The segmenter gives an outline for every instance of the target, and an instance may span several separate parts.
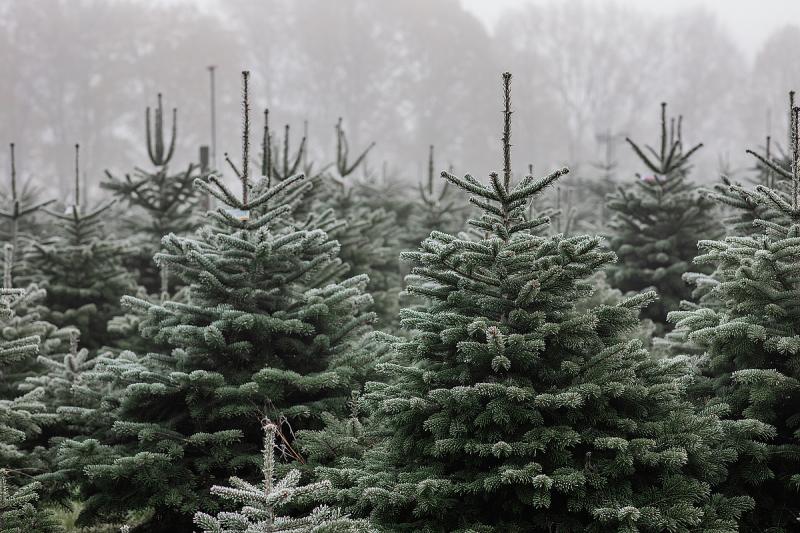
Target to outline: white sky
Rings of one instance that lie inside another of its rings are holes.
[[[800,24],[800,0],[586,0],[595,3],[609,3],[614,1],[658,13],[670,13],[698,6],[702,6],[717,15],[722,23],[727,26],[742,50],[752,57],[758,50],[765,39],[773,30],[788,24]],[[530,3],[540,3],[544,1],[565,2],[574,0],[461,0],[463,6],[481,19],[490,29],[494,30],[497,20],[506,9],[516,7]]]

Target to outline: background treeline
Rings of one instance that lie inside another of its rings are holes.
[[[765,135],[783,130],[783,114],[771,102],[779,101],[785,88],[800,85],[800,66],[780,60],[787,51],[800,47],[800,29],[793,25],[776,30],[755,54],[747,53],[712,14],[697,8],[666,17],[610,2],[548,2],[523,7],[502,17],[493,35],[455,0],[384,2],[361,0],[258,1],[232,0],[190,3],[119,0],[39,0],[35,2],[0,1],[0,140],[15,140],[43,183],[69,190],[70,145],[77,140],[84,148],[89,191],[97,191],[97,177],[107,168],[125,168],[141,160],[139,112],[158,90],[173,97],[182,110],[180,164],[195,156],[198,144],[210,144],[208,65],[217,65],[218,117],[230,116],[238,108],[236,74],[244,67],[263,74],[264,82],[254,96],[255,107],[272,106],[275,124],[292,123],[297,133],[307,119],[310,151],[318,157],[331,148],[330,130],[340,115],[344,118],[356,143],[380,141],[367,163],[378,171],[386,160],[389,172],[412,183],[425,175],[424,152],[434,141],[443,161],[452,161],[457,170],[489,171],[493,162],[487,155],[492,140],[479,126],[491,124],[492,114],[480,105],[489,93],[481,81],[509,68],[525,86],[525,106],[517,113],[516,143],[529,149],[527,157],[541,165],[569,164],[576,176],[590,172],[589,163],[601,159],[606,149],[597,137],[610,134],[617,142],[647,133],[637,115],[652,102],[667,101],[693,120],[694,133],[708,146],[697,158],[698,180],[711,181],[720,165],[734,171],[750,165],[741,155],[740,146],[758,144]],[[219,120],[220,151],[235,148],[224,144],[236,136],[233,120]],[[635,161],[626,150],[618,150],[621,170],[635,172]]]

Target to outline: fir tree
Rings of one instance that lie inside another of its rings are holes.
[[[410,230],[404,244],[408,247],[415,246],[430,234],[431,229],[445,232],[454,232],[463,225],[463,212],[465,208],[460,198],[454,196],[456,189],[446,182],[436,191],[435,178],[434,146],[430,144],[427,168],[427,181],[418,183],[418,199],[409,221]]]
[[[47,311],[42,305],[47,293],[33,283],[24,289],[15,289],[14,296],[9,296],[5,303],[8,314],[4,321],[0,337],[4,341],[13,341],[34,337],[39,338],[38,357],[47,357],[66,345],[70,335],[74,330],[70,328],[59,328],[41,318]],[[5,366],[0,374],[3,378],[0,384],[0,398],[10,399],[18,395],[21,386],[28,377],[42,373],[45,369],[39,363],[36,357],[30,358],[26,357]],[[13,276],[14,247],[8,243],[4,248],[4,264],[3,287],[8,290],[12,290]]]
[[[86,500],[82,521],[119,517],[131,510],[153,509],[152,517],[138,528],[142,531],[190,531],[192,517],[197,510],[215,511],[220,505],[209,496],[209,489],[235,475],[247,480],[259,469],[260,431],[251,421],[264,414],[279,422],[291,454],[300,461],[292,442],[292,431],[322,428],[322,413],[346,414],[347,400],[364,363],[353,344],[375,316],[365,310],[372,300],[363,291],[367,278],[360,276],[330,283],[330,268],[339,268],[338,244],[320,229],[297,229],[289,222],[291,206],[278,204],[277,197],[293,198],[292,189],[302,187],[303,175],[288,178],[254,195],[249,172],[249,106],[246,72],[242,166],[231,165],[241,182],[241,196],[234,193],[215,175],[196,183],[222,204],[211,216],[213,222],[200,230],[195,239],[170,234],[163,239],[163,251],[156,255],[157,265],[166,265],[189,290],[189,301],[156,303],[126,296],[125,306],[143,313],[140,334],[172,347],[172,353],[100,358],[96,379],[109,379],[124,387],[113,414],[116,419],[107,443],[91,439],[69,443],[63,455],[65,465],[79,464],[83,455],[114,454],[116,459],[87,466],[81,489]]]
[[[638,177],[635,191],[620,186],[616,195],[609,198],[608,208],[614,213],[611,225],[613,234],[610,243],[619,260],[610,270],[610,283],[624,292],[655,288],[661,301],[644,311],[644,316],[664,326],[668,310],[676,310],[681,300],[689,298],[691,290],[682,279],[696,253],[698,236],[715,236],[718,232],[718,225],[714,217],[709,215],[715,204],[687,180],[690,169],[690,158],[703,144],[685,150],[682,134],[682,118],[666,120],[666,104],[661,104],[661,139],[656,149],[650,146],[642,147],[630,139],[626,139],[643,164],[652,174]]]
[[[160,274],[153,263],[153,257],[159,249],[162,236],[172,233],[181,235],[190,233],[198,227],[199,221],[194,213],[200,198],[193,184],[198,175],[199,166],[191,162],[183,172],[170,174],[169,165],[175,151],[177,128],[177,109],[172,110],[173,121],[168,146],[166,142],[162,97],[159,93],[154,123],[151,129],[151,107],[146,108],[145,120],[147,152],[154,170],[135,169],[134,175],[126,174],[124,178],[118,178],[106,170],[107,181],[101,183],[101,187],[111,191],[113,195],[135,211],[125,221],[126,229],[131,233],[133,241],[130,249],[131,253],[126,259],[128,266],[138,272],[138,282],[152,292],[159,290]]]
[[[0,217],[9,222],[5,237],[6,242],[11,246],[11,250],[15,252],[23,248],[21,240],[32,238],[24,230],[29,228],[35,215],[45,207],[53,203],[54,199],[43,201],[36,200],[37,191],[31,187],[29,183],[24,183],[20,189],[17,178],[15,151],[15,144],[10,143],[10,176],[9,189],[2,192],[4,207],[0,211]],[[17,263],[21,259],[15,255],[11,257],[12,275],[18,270]],[[21,223],[28,221],[28,227],[21,227]]]
[[[300,486],[301,475],[299,470],[290,470],[281,480],[276,480],[275,469],[275,450],[280,448],[277,442],[280,433],[276,424],[266,418],[262,423],[265,435],[264,440],[262,474],[264,480],[257,486],[235,476],[230,479],[231,487],[215,486],[211,488],[212,493],[226,500],[243,505],[241,510],[233,512],[219,512],[215,517],[202,512],[195,513],[194,522],[206,533],[246,532],[253,533],[273,533],[296,532],[321,533],[367,532],[371,530],[364,521],[353,520],[343,515],[339,509],[322,505],[316,506],[307,516],[280,516],[276,513],[281,509],[303,500],[317,501],[324,500],[333,488],[328,480]]]
[[[723,222],[728,235],[753,235],[761,232],[760,225],[765,221],[786,225],[791,223],[779,209],[775,209],[771,204],[760,202],[755,199],[748,188],[723,174],[720,183],[708,192],[709,196],[720,203],[727,211],[727,215]],[[791,155],[786,153],[767,135],[763,155],[750,150],[746,151],[756,158],[754,184],[788,193],[792,186],[791,179],[786,176],[791,176]],[[789,110],[794,108],[795,91],[790,91],[789,96]],[[792,142],[790,133],[788,141],[790,148]],[[789,122],[793,120],[790,115]]]
[[[39,509],[35,505],[39,497],[37,493],[39,486],[37,482],[30,483],[18,489],[10,486],[7,477],[7,473],[4,469],[0,469],[0,530],[4,533],[54,533],[64,531],[56,522],[52,513]]]
[[[84,345],[91,350],[112,342],[113,337],[108,334],[107,323],[112,317],[122,314],[120,298],[134,290],[134,280],[122,265],[121,258],[125,252],[125,246],[120,242],[105,235],[102,229],[114,199],[90,210],[81,203],[81,194],[78,145],[76,145],[74,203],[66,207],[65,212],[47,211],[55,220],[52,238],[42,242],[32,242],[26,258],[32,269],[27,278],[41,280],[41,286],[47,293],[45,303],[49,313],[44,318],[60,327],[73,326],[79,329]]]
[[[548,220],[525,218],[527,202],[567,172],[565,168],[538,179],[530,175],[513,185],[510,155],[510,74],[504,74],[503,174],[491,173],[488,186],[469,175],[462,178],[443,172],[444,179],[474,195],[469,199],[483,214],[469,224],[483,232],[481,240],[468,240],[434,231],[418,251],[403,254],[414,265],[407,289],[430,300],[426,309],[401,311],[401,324],[415,334],[409,339],[395,341],[396,361],[378,367],[388,374],[387,383],[368,383],[363,402],[376,422],[372,428],[386,439],[359,460],[346,461],[320,472],[344,488],[342,498],[357,497],[354,508],[369,512],[378,524],[395,531],[545,531],[550,532],[737,531],[737,516],[749,506],[748,498],[728,499],[715,492],[713,485],[725,478],[725,464],[735,456],[717,417],[710,410],[696,415],[681,386],[682,365],[655,361],[628,334],[638,326],[638,309],[653,300],[653,293],[640,294],[616,304],[577,311],[574,304],[593,294],[587,278],[614,259],[596,236],[537,236],[532,232]]]
[[[752,418],[769,425],[774,437],[764,449],[744,450],[732,477],[731,490],[753,495],[757,508],[747,516],[747,531],[786,532],[797,530],[800,508],[797,492],[800,487],[800,406],[800,338],[798,334],[798,265],[800,261],[797,245],[800,240],[800,187],[798,137],[798,107],[792,106],[790,118],[790,170],[762,156],[761,161],[777,174],[773,187],[760,183],[753,191],[732,185],[732,192],[760,207],[757,213],[779,213],[769,220],[755,219],[757,231],[745,236],[730,236],[722,240],[704,240],[699,243],[703,253],[694,260],[701,265],[713,265],[715,270],[708,282],[711,288],[704,304],[693,309],[671,313],[670,318],[687,341],[703,349],[706,355],[701,369],[707,379],[700,382],[697,393],[699,402],[711,404],[725,402],[731,406],[733,418]]]

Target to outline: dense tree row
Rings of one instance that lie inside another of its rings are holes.
[[[632,179],[615,175],[611,157],[602,164],[604,184],[584,178],[562,187],[566,167],[537,178],[512,167],[510,74],[503,74],[502,170],[483,179],[444,170],[437,184],[434,147],[420,157],[429,174],[415,191],[365,166],[371,145],[353,149],[341,121],[333,128],[335,150],[327,160],[310,160],[305,134],[293,148],[291,129],[255,126],[249,74],[244,72],[242,158],[226,157],[225,173],[195,163],[173,171],[178,111],[165,114],[161,98],[146,114],[148,167],[128,174],[107,173],[104,185],[113,198],[91,207],[83,200],[79,148],[75,148],[74,194],[64,203],[18,185],[15,156],[2,206],[5,258],[0,313],[0,531],[62,531],[66,523],[103,530],[241,532],[308,531],[785,532],[797,530],[800,444],[800,384],[796,257],[800,237],[799,110],[791,101],[787,153],[756,154],[756,188],[725,180],[712,191],[692,183],[690,158],[701,146],[684,146],[683,119],[669,119],[662,103],[659,141],[654,147],[628,140],[644,171]],[[261,131],[260,149],[251,154],[256,129]]]

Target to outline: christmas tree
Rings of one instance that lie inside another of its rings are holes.
[[[45,207],[53,203],[54,199],[42,201],[37,201],[38,191],[30,186],[30,182],[22,183],[21,191],[17,178],[15,151],[15,144],[10,143],[10,185],[8,190],[4,190],[1,194],[5,205],[0,210],[0,217],[9,223],[4,234],[6,242],[11,246],[11,250],[15,252],[23,248],[22,244],[23,240],[28,240],[32,238],[25,230],[36,229],[34,222],[35,215]],[[17,264],[21,259],[15,255],[11,257],[12,275],[20,270]],[[28,222],[27,226],[21,227],[22,222]]]
[[[568,172],[562,168],[540,179],[529,175],[513,185],[510,155],[510,74],[504,74],[503,174],[491,173],[488,186],[469,175],[462,178],[443,172],[444,179],[474,195],[469,199],[483,214],[469,224],[483,232],[481,240],[468,240],[434,231],[418,251],[403,254],[414,265],[407,289],[428,299],[427,309],[403,309],[400,323],[414,335],[395,341],[396,361],[378,366],[388,375],[386,383],[368,383],[362,400],[375,421],[372,430],[384,436],[383,442],[358,460],[343,461],[338,468],[320,469],[348,497],[358,498],[352,509],[370,513],[377,523],[394,531],[627,531],[737,531],[737,516],[749,507],[748,498],[728,499],[715,492],[714,484],[725,479],[725,464],[735,456],[713,411],[698,414],[686,399],[681,382],[683,367],[679,362],[656,362],[628,335],[638,326],[638,309],[654,300],[653,292],[636,295],[613,306],[603,305],[579,312],[574,303],[591,296],[594,288],[585,280],[615,258],[595,236],[536,236],[533,231],[548,221],[525,217],[527,202]]]
[[[665,327],[667,311],[678,309],[680,301],[689,298],[691,290],[682,279],[696,253],[698,236],[714,236],[718,234],[718,224],[713,216],[708,215],[716,204],[687,180],[690,169],[690,158],[703,144],[687,149],[683,147],[682,118],[667,120],[666,104],[661,104],[661,137],[657,149],[650,146],[643,147],[631,140],[626,139],[650,174],[638,177],[635,190],[619,187],[617,194],[609,198],[608,208],[613,212],[611,246],[619,260],[610,270],[609,282],[624,292],[655,288],[659,296],[659,301],[644,311],[644,316]]]
[[[45,304],[49,312],[44,318],[60,327],[73,326],[79,329],[84,346],[91,350],[96,349],[111,342],[114,338],[107,332],[107,323],[112,317],[123,314],[119,298],[134,291],[134,280],[121,264],[126,248],[121,242],[105,235],[102,229],[114,199],[90,210],[81,203],[81,193],[78,144],[75,148],[75,174],[73,203],[67,206],[63,212],[47,211],[56,222],[53,226],[53,237],[42,242],[32,241],[26,258],[32,270],[26,277],[33,281],[41,280],[41,286],[47,293]]]
[[[721,204],[728,215],[723,222],[727,233],[733,235],[753,235],[761,232],[760,226],[765,221],[785,225],[790,223],[784,213],[767,203],[761,202],[752,194],[752,189],[734,181],[727,176],[723,175],[720,182],[709,192],[709,196]],[[763,155],[750,150],[746,151],[756,158],[754,184],[785,192],[791,191],[791,154],[787,154],[767,135]],[[789,110],[794,108],[795,91],[790,91],[789,96]],[[790,131],[788,146],[792,143]],[[793,120],[790,115],[789,122]]]
[[[332,488],[330,482],[325,481],[304,485],[299,484],[301,476],[299,470],[290,470],[282,479],[275,481],[275,450],[281,448],[277,441],[280,433],[276,424],[266,418],[262,423],[265,432],[262,469],[263,481],[257,486],[235,476],[230,479],[231,487],[213,486],[210,492],[224,499],[244,505],[238,512],[219,512],[215,517],[199,511],[193,519],[204,533],[245,532],[273,533],[296,532],[320,533],[351,532],[367,532],[371,530],[365,521],[353,520],[343,515],[339,509],[321,505],[317,506],[307,516],[278,516],[276,511],[305,499],[313,501],[323,500]]]
[[[302,170],[313,186],[305,202],[297,207],[297,216],[332,211],[332,218],[339,222],[325,230],[341,244],[339,256],[348,267],[351,275],[368,275],[368,290],[375,300],[374,309],[382,326],[391,326],[396,315],[401,284],[398,256],[401,249],[401,220],[407,217],[406,208],[408,203],[400,201],[391,184],[375,182],[366,167],[366,158],[374,146],[374,141],[353,158],[341,117],[335,125],[335,155],[330,162],[318,165],[308,159],[308,135],[305,131],[297,148],[293,149],[290,142],[291,127],[285,124],[283,140],[273,134],[269,124],[269,111],[265,110],[261,152],[261,171],[268,183],[279,182]],[[356,176],[358,169],[363,170],[363,179]]]
[[[15,341],[36,336],[39,340],[37,351],[40,357],[46,357],[56,352],[68,342],[69,337],[74,330],[70,328],[59,328],[40,317],[48,311],[42,305],[47,293],[33,283],[24,289],[14,289],[14,296],[8,296],[4,304],[7,312],[0,337],[4,341]],[[0,383],[0,398],[10,399],[18,395],[21,386],[28,377],[40,374],[45,370],[35,357],[31,358],[25,357],[4,366]],[[13,280],[13,263],[16,255],[12,244],[7,244],[4,249],[4,264],[3,287],[7,290],[12,290]]]
[[[124,178],[118,178],[106,170],[107,181],[101,183],[101,187],[111,191],[114,196],[133,209],[133,215],[125,219],[125,227],[132,237],[131,255],[126,260],[130,268],[138,272],[138,283],[146,287],[149,292],[157,292],[160,282],[160,274],[153,263],[152,258],[159,249],[162,236],[172,233],[180,235],[189,233],[198,227],[199,221],[194,213],[199,201],[199,194],[193,183],[199,175],[199,166],[191,162],[183,172],[170,174],[169,165],[175,151],[177,128],[177,108],[172,111],[173,120],[169,144],[165,142],[165,129],[162,97],[159,93],[154,122],[151,129],[151,108],[146,109],[145,119],[147,151],[153,170],[135,169],[134,175],[126,174]]]
[[[18,489],[10,486],[7,477],[7,473],[4,469],[0,469],[0,530],[4,533],[54,533],[64,531],[56,522],[51,513],[38,509],[35,505],[39,497],[37,493],[39,486],[36,482],[30,483]]]
[[[705,377],[698,386],[698,401],[708,404],[725,402],[732,407],[732,418],[752,418],[770,426],[773,437],[768,446],[743,451],[734,472],[731,489],[755,497],[756,509],[747,516],[748,531],[796,532],[800,507],[796,495],[800,482],[800,398],[798,354],[800,350],[796,316],[798,284],[797,267],[800,261],[797,245],[800,235],[800,188],[798,136],[798,120],[799,108],[792,106],[790,118],[790,170],[766,158],[760,158],[779,178],[773,185],[759,184],[752,190],[731,186],[732,192],[760,207],[756,213],[779,213],[768,220],[755,219],[755,230],[745,236],[730,236],[722,240],[704,240],[700,242],[702,254],[695,259],[698,264],[715,266],[707,301],[693,309],[671,313],[670,318],[689,341],[702,348],[706,354],[701,369]]]
[[[456,189],[446,182],[437,190],[435,180],[434,146],[430,144],[427,168],[427,179],[425,183],[418,183],[418,199],[409,221],[410,230],[404,242],[406,247],[414,247],[431,233],[433,229],[444,232],[454,232],[463,225],[465,205],[456,194]]]
[[[372,299],[363,291],[367,281],[364,275],[329,283],[329,269],[339,267],[338,244],[320,229],[296,229],[290,222],[292,204],[278,204],[277,197],[294,198],[292,190],[304,186],[301,174],[260,189],[255,197],[249,171],[249,118],[248,75],[244,74],[244,125],[242,165],[231,165],[241,184],[241,196],[234,193],[214,174],[196,184],[222,205],[210,214],[213,222],[198,231],[196,238],[167,235],[156,264],[166,266],[189,290],[189,301],[165,301],[161,304],[126,296],[124,305],[143,314],[140,334],[172,347],[171,353],[101,358],[94,373],[102,380],[113,380],[123,390],[113,417],[117,418],[107,442],[90,439],[68,443],[69,453],[63,454],[65,464],[79,464],[84,453],[95,456],[107,452],[117,458],[87,467],[81,490],[86,501],[81,521],[118,517],[130,511],[152,509],[152,517],[139,527],[141,531],[191,531],[192,515],[201,508],[212,513],[220,507],[208,490],[234,476],[253,479],[260,466],[261,436],[256,417],[267,415],[278,423],[289,456],[302,463],[292,437],[294,431],[321,428],[323,413],[346,414],[347,402],[364,363],[355,343],[375,316],[366,310]]]

